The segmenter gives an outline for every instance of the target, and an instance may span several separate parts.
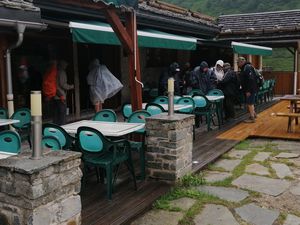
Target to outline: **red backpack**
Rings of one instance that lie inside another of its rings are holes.
[[[50,99],[54,97],[56,95],[57,87],[56,81],[57,75],[57,68],[56,64],[53,64],[45,74],[43,78],[42,88],[43,94],[46,98]]]

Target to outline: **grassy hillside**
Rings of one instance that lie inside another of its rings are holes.
[[[216,17],[220,15],[233,14],[244,13],[259,12],[276,11],[285,10],[300,9],[300,0],[263,0],[265,1],[259,0],[183,0],[163,0],[163,1],[178,5],[192,10],[193,11],[197,11],[207,15],[210,15]],[[263,62],[264,66],[272,67],[274,71],[293,71],[293,56],[288,50],[284,49],[273,49],[273,55],[269,57],[264,57]]]
[[[167,2],[188,8],[194,11],[198,11],[205,14],[217,17],[217,16],[225,14],[248,13],[253,12],[257,12],[274,11],[283,10],[300,9],[300,0],[284,0],[286,1],[280,0],[248,0],[184,0],[186,1],[178,0],[163,0]]]

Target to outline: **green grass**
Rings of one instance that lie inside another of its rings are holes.
[[[249,140],[246,140],[242,141],[234,147],[234,149],[239,150],[245,150],[249,148],[250,146],[250,141]]]

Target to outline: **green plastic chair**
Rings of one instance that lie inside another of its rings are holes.
[[[112,122],[116,122],[117,120],[117,116],[115,112],[113,110],[109,109],[104,109],[100,111],[95,114],[93,118],[94,121],[101,121]]]
[[[42,141],[42,146],[43,148],[47,148],[52,150],[54,151],[61,150],[62,148],[59,141],[56,137],[52,136],[43,136]]]
[[[163,113],[164,112],[165,112],[164,108],[160,105],[155,103],[148,103],[146,106],[146,111],[150,113],[151,115],[151,116]]]
[[[196,117],[196,126],[199,127],[200,119],[201,116],[205,116],[206,118],[207,128],[208,132],[210,129],[210,125],[213,118],[212,116],[212,112],[211,103],[205,96],[206,95],[194,95],[193,98],[195,105],[194,113]]]
[[[95,129],[88,127],[79,127],[77,131],[77,144],[78,148],[82,151],[82,157],[84,164],[84,179],[86,176],[86,172],[87,166],[93,166],[97,168],[101,168],[106,171],[107,189],[107,198],[111,200],[112,198],[112,194],[113,186],[115,182],[119,167],[121,163],[126,163],[127,167],[131,174],[133,178],[135,190],[137,189],[134,169],[131,156],[130,146],[128,141],[124,139],[120,140],[112,141],[103,136],[102,133]],[[115,171],[115,174],[112,173]]]
[[[74,138],[67,133],[63,128],[58,125],[50,123],[47,123],[43,125],[43,135],[46,136],[52,136],[56,138],[59,142],[63,150],[70,150],[68,149],[74,150],[74,144],[73,146],[74,140]]]
[[[212,111],[215,111],[217,114],[218,122],[219,130],[221,126],[221,123],[225,122],[223,120],[223,119],[223,99],[215,102],[214,101],[215,110]],[[224,94],[222,90],[218,89],[214,89],[210,90],[207,94],[207,96],[224,96]]]
[[[160,104],[168,104],[168,97],[164,96],[159,96],[154,99],[153,103]]]
[[[140,163],[141,179],[144,180],[145,178],[145,169],[146,165],[145,160],[145,129],[143,128],[133,133],[142,135],[142,141],[132,141],[130,140],[129,142],[132,150],[138,152],[139,154],[140,159]],[[151,114],[145,110],[139,110],[132,113],[132,115],[128,118],[128,122],[131,123],[145,123],[145,118],[151,116]]]
[[[132,113],[132,107],[130,103],[125,103],[124,105],[123,103],[122,110],[122,114],[125,122],[128,118]]]
[[[188,92],[188,95],[192,96],[195,95],[204,95],[203,91],[199,89],[192,89],[192,90]]]
[[[18,120],[21,122],[11,124],[12,127],[16,129],[16,130],[19,134],[21,138],[21,140],[26,139],[27,139],[28,142],[31,149],[32,146],[31,141],[31,113],[29,109],[27,108],[21,108],[17,110],[16,110],[11,117],[11,119]]]
[[[0,119],[8,119],[8,114],[6,109],[2,107],[0,107]]]
[[[189,114],[193,113],[194,107],[195,107],[195,103],[193,99],[194,98],[188,97],[182,97],[175,103],[177,104],[186,105],[190,105],[191,107],[189,108],[178,110],[178,112],[182,113],[186,113]]]
[[[14,153],[18,154],[20,152],[21,148],[21,139],[18,133],[14,131],[6,130],[1,132],[0,133],[0,151],[10,153]]]

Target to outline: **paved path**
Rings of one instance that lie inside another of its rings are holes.
[[[205,225],[242,225],[246,224],[261,225],[300,225],[300,181],[300,142],[258,139],[248,140],[242,144],[237,146],[218,160],[206,171],[202,171],[200,176],[204,176],[205,184],[201,185],[184,188],[179,187],[176,191],[170,193],[170,200],[163,198],[164,204],[159,205],[157,209],[152,209],[132,223],[141,225],[178,224],[182,225],[186,224]]]

